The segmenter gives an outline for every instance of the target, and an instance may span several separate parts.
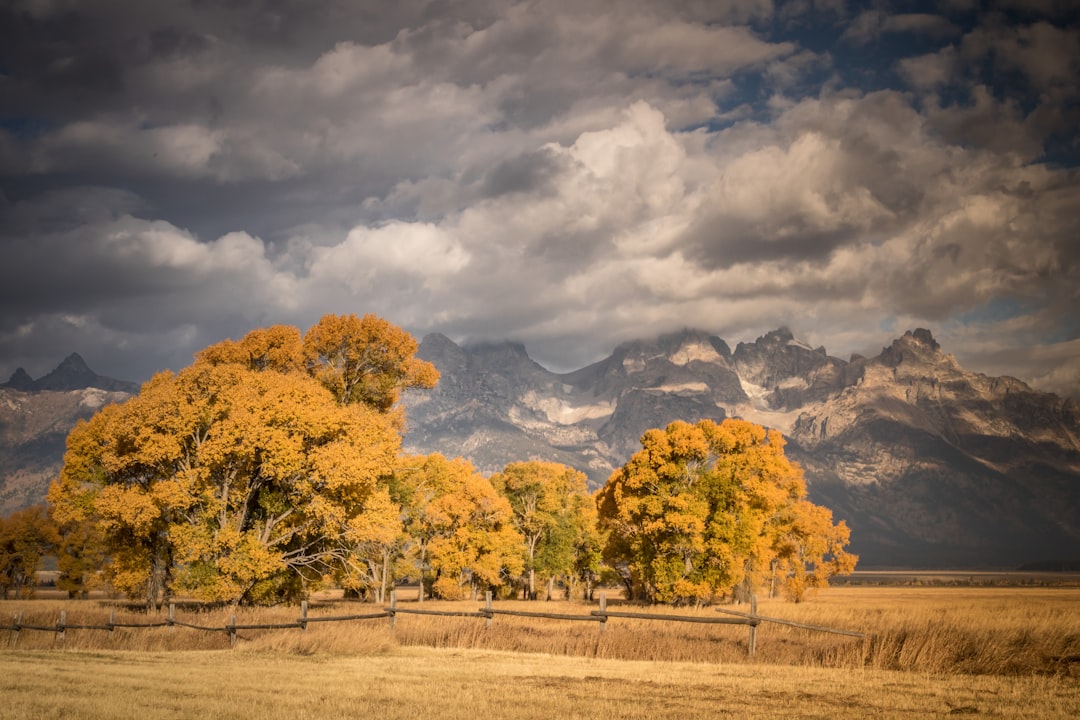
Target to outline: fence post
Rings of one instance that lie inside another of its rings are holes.
[[[230,618],[230,622],[227,628],[230,638],[230,647],[235,647],[236,641],[236,616],[234,613]]]
[[[599,609],[601,614],[599,627],[601,635],[606,632],[607,615],[606,617],[607,604],[606,593],[601,592],[599,596]]]
[[[22,610],[20,610],[15,620],[11,643],[12,648],[16,647],[19,636],[24,615]]]
[[[757,614],[757,594],[750,596],[750,613],[753,624],[750,625],[748,647],[748,655],[753,658],[756,648]]]
[[[170,602],[169,607],[169,613],[167,623],[170,629],[170,632],[174,631],[175,627],[175,603]]]
[[[492,592],[488,589],[485,596],[485,603],[486,617],[485,626],[487,629],[491,629],[492,623],[493,613],[491,612],[492,608]]]
[[[115,608],[110,608],[109,629],[109,635],[110,639],[114,639],[115,623]]]
[[[390,592],[390,601],[388,613],[389,625],[390,629],[393,630],[395,626],[396,608],[396,590],[392,589]]]
[[[66,610],[61,610],[59,621],[56,627],[57,638],[62,642],[66,639]]]
[[[306,633],[307,624],[308,608],[308,600],[303,600],[301,604],[301,617],[299,621],[300,627],[302,634]]]

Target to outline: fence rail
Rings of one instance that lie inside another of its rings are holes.
[[[433,616],[483,618],[489,629],[496,615],[559,620],[597,622],[601,633],[605,632],[607,623],[611,618],[706,624],[741,625],[749,628],[747,648],[750,657],[755,654],[757,626],[764,621],[815,631],[827,632],[862,638],[862,633],[799,623],[757,614],[757,598],[752,596],[750,614],[718,608],[717,612],[726,613],[727,617],[692,616],[686,615],[612,611],[607,610],[606,597],[602,592],[599,598],[599,609],[585,614],[571,614],[493,608],[491,592],[487,593],[484,606],[476,611],[449,611],[402,607],[397,604],[396,593],[391,592],[389,605],[377,612],[332,616],[309,616],[307,600],[301,603],[301,616],[292,623],[237,624],[235,614],[225,626],[206,626],[182,621],[176,618],[175,604],[170,604],[167,620],[137,623],[115,621],[115,610],[111,610],[109,622],[105,624],[67,624],[65,611],[61,611],[58,622],[54,625],[23,624],[24,614],[21,610],[11,625],[0,625],[0,630],[10,632],[10,646],[15,648],[21,631],[53,632],[62,641],[67,630],[97,630],[112,633],[117,629],[138,629],[178,627],[208,632],[224,632],[230,637],[230,645],[235,646],[238,632],[249,630],[286,630],[297,629],[304,632],[309,624],[357,621],[388,618],[390,627],[394,627],[396,615],[407,614]]]

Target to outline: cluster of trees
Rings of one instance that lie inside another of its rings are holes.
[[[833,524],[830,510],[808,502],[802,471],[785,457],[783,435],[746,421],[728,419],[719,424],[706,420],[693,424],[676,421],[663,430],[651,429],[642,436],[642,447],[626,465],[613,474],[597,496],[602,530],[607,534],[604,558],[622,579],[631,597],[654,602],[697,603],[727,592],[745,598],[757,588],[767,586],[772,594],[780,587],[795,601],[801,600],[809,588],[827,585],[829,576],[853,571],[857,557],[845,551],[850,533],[845,523]]]
[[[417,343],[408,333],[375,316],[326,316],[304,334],[294,327],[275,326],[205,348],[188,368],[155,376],[127,403],[108,406],[70,432],[64,466],[49,493],[62,587],[75,596],[103,582],[156,608],[178,592],[217,602],[262,604],[296,600],[327,582],[381,603],[394,583],[407,578],[421,582],[421,597],[459,598],[488,589],[536,598],[541,587],[550,598],[557,584],[573,595],[589,595],[606,567],[614,571],[634,597],[655,602],[702,601],[767,582],[800,599],[804,590],[854,566],[854,558],[843,551],[848,530],[806,499],[800,470],[785,460],[781,436],[741,421],[678,423],[645,434],[642,449],[595,495],[588,494],[583,473],[555,463],[516,462],[487,479],[461,458],[401,455],[404,419],[396,401],[403,388],[432,388],[439,377],[434,367],[414,357]]]

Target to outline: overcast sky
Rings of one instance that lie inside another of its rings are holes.
[[[458,341],[511,338],[525,342],[533,358],[555,371],[573,370],[608,354],[618,342],[692,326],[735,343],[782,326],[834,355],[873,354],[907,330],[926,326],[969,370],[1017,376],[1043,389],[1080,397],[1080,20],[1073,0],[851,3],[843,0],[520,0],[187,0],[0,0],[0,381],[21,365],[37,378],[75,350],[99,373],[142,382],[158,369],[184,367],[198,348],[256,327],[285,322],[306,329],[324,313],[376,313],[420,336],[436,330]]]

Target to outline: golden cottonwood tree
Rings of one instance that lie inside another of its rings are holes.
[[[497,492],[508,500],[512,509],[514,525],[524,538],[525,560],[525,591],[530,599],[536,599],[537,576],[548,584],[547,596],[551,599],[555,580],[562,580],[570,589],[577,585],[581,571],[594,566],[598,557],[599,540],[597,535],[595,503],[590,499],[586,486],[586,475],[559,463],[535,461],[511,463],[503,471],[492,476],[491,481]]]
[[[401,388],[433,388],[438,379],[438,372],[431,364],[414,357],[417,347],[416,341],[410,334],[379,317],[369,314],[359,318],[354,315],[340,316],[326,315],[304,336],[303,351],[310,371],[343,403],[362,403],[384,412],[390,411],[398,399]]]
[[[464,597],[468,592],[500,587],[521,573],[523,566],[522,537],[513,527],[511,506],[468,461],[460,458],[448,459],[436,453],[404,459],[398,471],[396,481],[405,519],[405,529],[411,544],[411,552],[421,579],[421,600],[427,584],[435,596],[448,599]]]
[[[108,407],[70,433],[64,468],[49,493],[58,520],[65,523],[94,522],[105,536],[111,560],[109,575],[114,586],[158,606],[177,588],[206,599],[233,602],[267,602],[298,597],[305,582],[313,582],[347,563],[355,545],[370,533],[371,514],[382,511],[378,482],[392,471],[400,443],[397,425],[384,408],[336,395],[316,376],[296,328],[279,326],[253,332],[238,342],[224,341],[199,353],[194,364],[175,375],[163,372],[144,385],[140,394],[123,404]]]
[[[596,498],[601,524],[610,534],[605,550],[606,560],[618,570],[634,597],[661,602],[698,602],[731,592],[747,593],[774,573],[793,588],[812,577],[814,583],[824,583],[832,573],[851,571],[857,559],[843,550],[849,536],[844,522],[834,525],[829,511],[806,502],[802,471],[785,457],[783,436],[746,421],[729,419],[719,424],[706,420],[693,425],[681,421],[670,424],[665,430],[651,429],[642,436],[642,449],[611,476]]]

